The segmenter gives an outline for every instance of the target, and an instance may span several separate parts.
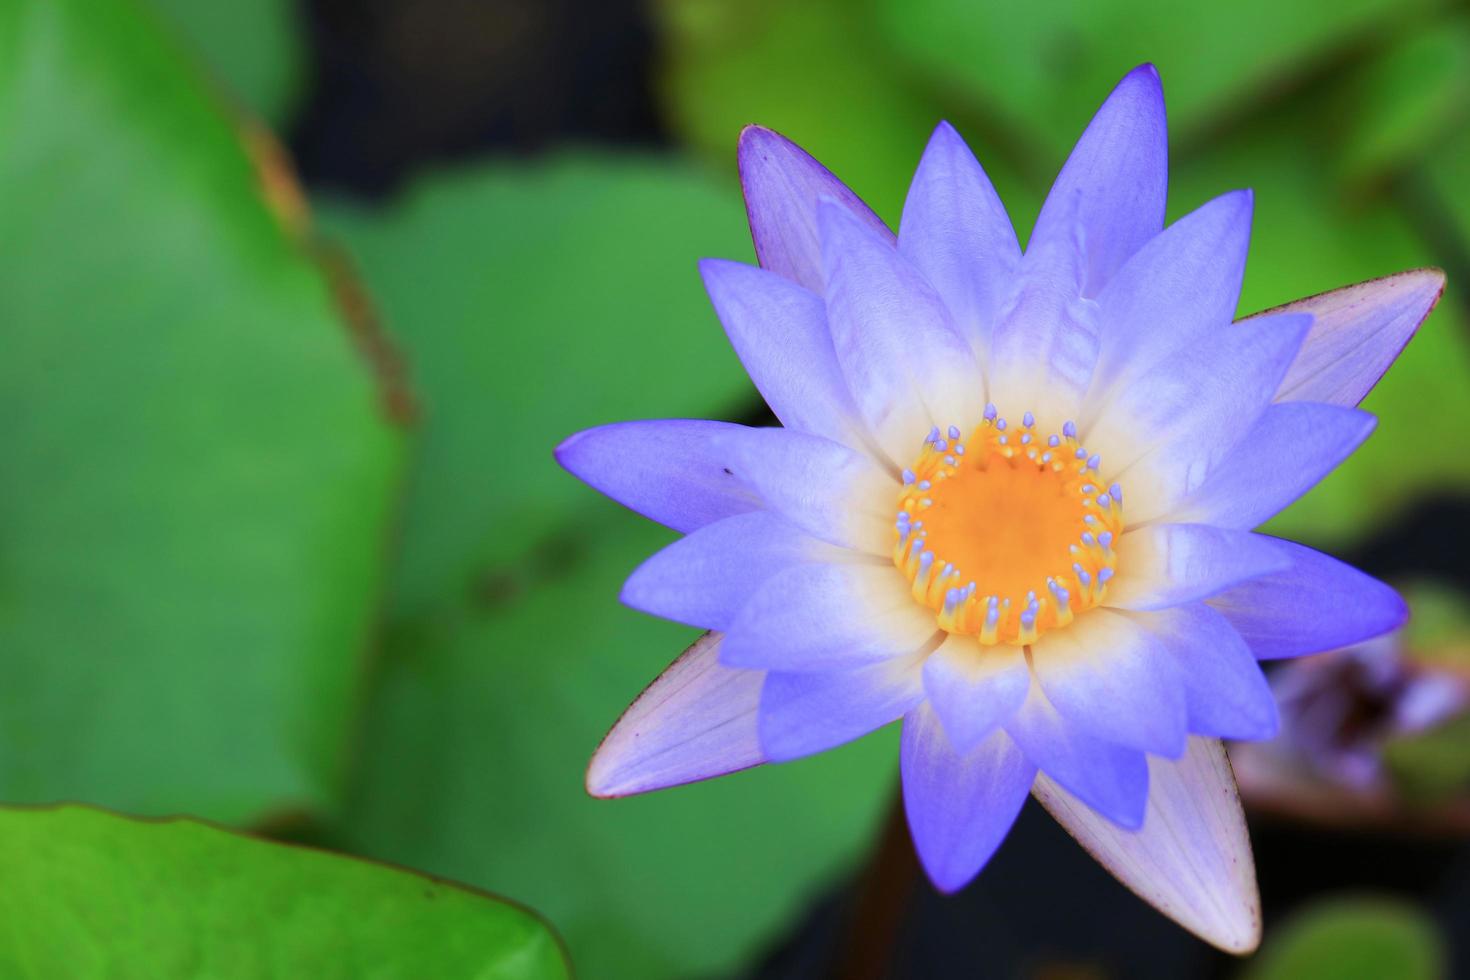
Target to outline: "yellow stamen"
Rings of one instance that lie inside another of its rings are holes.
[[[1123,530],[1121,488],[1102,486],[1098,460],[1079,445],[1074,424],[1068,422],[1059,435],[1038,436],[1030,412],[1013,428],[989,405],[984,419],[963,442],[958,429],[931,432],[913,468],[905,471],[895,532],[894,562],[910,581],[914,598],[936,612],[939,626],[948,632],[974,635],[983,644],[1029,645],[1046,631],[1067,625],[1079,614],[1100,603],[1117,564],[1116,540]]]

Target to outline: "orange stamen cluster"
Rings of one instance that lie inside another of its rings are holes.
[[[1019,427],[1012,427],[989,405],[983,420],[963,442],[959,428],[932,429],[915,464],[905,471],[895,529],[894,562],[911,583],[913,597],[936,612],[939,626],[947,632],[974,635],[982,644],[1031,644],[1045,631],[1067,625],[1082,612],[1099,604],[1116,569],[1116,541],[1123,529],[1121,487],[1100,485],[1100,459],[1078,444],[1076,425],[1068,421],[1060,433],[1043,437],[1034,432],[1035,418],[1028,411]]]

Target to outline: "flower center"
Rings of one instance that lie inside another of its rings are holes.
[[[1099,458],[1079,446],[1075,423],[1067,421],[1060,434],[1038,435],[1032,413],[1025,413],[1020,427],[1011,426],[988,404],[983,420],[963,442],[959,428],[932,429],[913,468],[905,471],[897,516],[894,562],[910,581],[914,598],[936,611],[939,626],[948,632],[975,635],[981,643],[1022,645],[1034,642],[1041,633],[1064,625],[1101,601],[1116,564],[1115,538],[1122,532],[1122,490],[1116,483],[1105,490],[1098,481]]]

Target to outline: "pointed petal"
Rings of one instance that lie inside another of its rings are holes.
[[[757,671],[732,670],[717,663],[721,634],[708,633],[700,638],[635,700],[604,739],[593,756],[585,780],[590,795],[607,798],[625,796],[714,777],[766,762],[758,740],[757,709],[764,675]]]
[[[1106,742],[1087,735],[1061,717],[1038,683],[1032,683],[1022,707],[1004,727],[1032,764],[1101,814],[1125,828],[1136,828],[1142,825],[1148,794],[1148,769],[1144,753]]]
[[[1030,682],[1030,672],[1021,647],[1001,646],[984,649],[970,636],[949,635],[925,663],[923,670],[925,692],[945,729],[950,744],[961,754],[967,753],[1012,716],[1024,701]]]
[[[1429,268],[1413,270],[1349,286],[1293,302],[1254,316],[1282,313],[1312,313],[1314,324],[1293,364],[1283,380],[1277,398],[1282,401],[1304,400],[1352,407],[1361,401],[1391,364],[1435,306],[1444,289],[1445,277],[1440,269]]]
[[[1118,566],[1122,571],[1108,587],[1104,602],[1109,607],[1137,610],[1158,609],[1206,598],[1239,583],[1284,568],[1289,562],[1275,546],[1274,540],[1243,531],[1228,530],[1203,524],[1154,524],[1128,530],[1117,542]]]
[[[558,463],[579,479],[605,495],[648,518],[685,533],[723,518],[761,508],[760,497],[733,475],[715,437],[743,428],[729,423],[699,420],[651,420],[616,423],[585,430],[568,437],[554,451]]]
[[[899,250],[935,288],[979,359],[984,360],[993,321],[1004,294],[1010,289],[1022,255],[1011,222],[988,177],[952,125],[942,121],[934,132],[917,169],[905,202],[898,241]]]
[[[767,580],[785,569],[805,564],[863,560],[859,555],[806,536],[787,521],[768,511],[756,511],[724,519],[699,529],[659,551],[637,568],[625,583],[619,598],[628,606],[656,616],[707,629],[728,630],[742,607]]]
[[[1191,733],[1220,738],[1259,740],[1273,738],[1279,729],[1276,701],[1260,667],[1248,646],[1223,615],[1202,602],[1155,612],[1128,614],[1138,625],[1155,635],[1178,666],[1177,674],[1183,685]]]
[[[1192,738],[1185,757],[1177,761],[1149,759],[1150,790],[1147,813],[1140,831],[1124,831],[1089,808],[1045,775],[1038,777],[1033,791],[1040,802],[1079,843],[1129,889],[1198,937],[1230,953],[1247,954],[1258,946],[1261,929],[1260,905],[1248,835],[1233,776],[1221,744],[1217,740]]]
[[[923,653],[917,652],[906,657],[854,669],[817,672],[768,674],[761,695],[759,729],[762,748],[771,761],[786,761],[824,751],[867,734],[902,717],[920,703],[923,696],[920,669]]]
[[[1177,664],[1156,636],[1124,614],[1100,608],[1080,618],[1067,629],[1050,632],[1032,645],[1032,662],[1037,679],[1056,712],[1069,725],[1093,737],[1141,751],[1177,758],[1185,749],[1187,715],[1182,682],[1177,673]]]
[[[1100,455],[1106,472],[1122,482],[1128,493],[1128,519],[1135,523],[1154,519],[1196,488],[1262,416],[1311,323],[1304,316],[1242,321],[1201,339],[1198,343],[1165,359],[1146,375],[1118,388],[1086,434],[1087,449]]]
[[[984,741],[962,755],[952,747],[933,709],[923,704],[905,717],[901,745],[902,784],[907,818],[919,859],[938,890],[947,893],[957,891],[975,877],[1008,833],[1032,785],[1036,771],[1003,730],[994,730]]]
[[[1377,420],[1368,413],[1353,409],[1310,402],[1287,402],[1270,406],[1254,427],[1220,463],[1197,490],[1172,508],[1166,520],[1181,523],[1201,523],[1244,530],[1256,527],[1292,503],[1352,453],[1374,429]]]
[[[1408,618],[1408,609],[1402,598],[1389,586],[1331,557],[1295,543],[1271,539],[1291,563],[1286,569],[1242,584],[1209,600],[1209,604],[1224,614],[1260,660],[1293,657],[1345,647],[1398,629]]]
[[[1095,296],[1117,269],[1163,227],[1167,181],[1167,126],[1162,89],[1156,69],[1147,63],[1134,69],[1119,82],[1087,127],[1056,180],[1044,204],[1027,248],[1028,252],[1053,241],[1079,239],[1084,255],[1082,294]]]
[[[786,429],[735,426],[717,433],[717,454],[736,478],[756,492],[766,505],[809,534],[830,543],[888,557],[892,552],[893,504],[898,482],[865,454],[823,438]]]
[[[790,140],[767,128],[751,125],[739,135],[738,164],[754,246],[761,266],[820,294],[825,284],[817,226],[817,203],[824,197],[835,200],[869,230],[892,241],[893,236],[884,223],[850,190],[817,161]]]
[[[821,436],[854,448],[864,448],[867,433],[846,387],[827,326],[825,302],[817,295],[771,272],[728,260],[706,259],[699,264],[706,289],[735,350],[755,386],[785,427]]]
[[[937,631],[934,614],[914,601],[906,582],[891,564],[846,563],[799,565],[772,576],[749,598],[736,617],[723,644],[722,660],[729,666],[799,672],[854,668],[909,654],[932,639]]]
[[[1243,277],[1251,228],[1252,192],[1235,191],[1217,198],[1165,228],[1127,261],[1099,294],[1099,355],[1089,397],[1100,402],[1113,385],[1138,377],[1169,356],[1192,345],[1206,333],[1224,328],[1233,320]]]
[[[937,293],[899,252],[838,205],[825,200],[818,209],[826,281],[828,320],[842,371],[860,412],[879,444],[892,460],[908,460],[933,425],[960,424],[979,418],[984,403],[982,378],[968,343],[960,336]]]

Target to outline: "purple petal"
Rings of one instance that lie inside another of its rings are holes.
[[[1259,659],[1275,659],[1299,656],[1348,646],[1399,628],[1408,618],[1408,609],[1401,597],[1389,586],[1333,558],[1292,542],[1273,540],[1290,562],[1288,568],[1242,584],[1209,600],[1209,604],[1224,614]]]
[[[826,321],[825,303],[821,297],[773,273],[735,262],[707,258],[699,264],[705,285],[732,344],[755,385],[783,426],[825,437],[855,448],[863,448],[866,433],[841,374]]]
[[[852,668],[907,655],[929,642],[937,631],[934,614],[913,600],[906,582],[891,564],[846,563],[796,566],[771,577],[749,598],[735,619],[723,644],[722,659],[729,666],[799,672]]]
[[[597,797],[619,797],[714,777],[766,762],[758,740],[757,709],[764,676],[761,672],[729,669],[717,663],[721,636],[711,632],[701,637],[635,700],[604,739],[594,755],[586,776],[586,791]]]
[[[988,177],[952,125],[942,121],[934,132],[917,169],[905,201],[898,242],[899,250],[936,289],[960,330],[980,359],[988,348],[991,325],[1005,293],[1010,289],[1022,255],[1011,222]]]
[[[1225,327],[1233,320],[1243,277],[1251,227],[1252,196],[1250,191],[1236,191],[1217,198],[1179,220],[1150,240],[1113,276],[1099,296],[1100,349],[1090,397],[1101,399],[1113,384],[1139,376],[1170,355],[1191,347],[1201,336]]]
[[[1125,828],[1137,828],[1142,824],[1148,793],[1148,770],[1145,754],[1088,736],[1058,714],[1038,684],[1032,684],[1022,707],[1004,727],[1029,760],[1053,780],[1110,820]]]
[[[1049,633],[1032,646],[1032,660],[1037,680],[1064,723],[1096,738],[1146,752],[1173,757],[1184,753],[1187,719],[1182,683],[1175,663],[1156,636],[1125,615],[1100,608],[1087,613],[1067,628]],[[1045,761],[1036,760],[1045,769]]]
[[[1215,740],[1192,738],[1185,758],[1176,761],[1149,759],[1150,790],[1146,816],[1139,831],[1121,830],[1044,775],[1037,778],[1033,792],[1039,801],[1082,846],[1129,889],[1200,938],[1228,952],[1243,954],[1253,951],[1260,941],[1261,917],[1250,844],[1232,772],[1222,746]]]
[[[1027,248],[1027,252],[1055,241],[1079,241],[1084,255],[1082,290],[1085,295],[1095,296],[1119,267],[1163,227],[1167,181],[1167,126],[1162,90],[1156,68],[1145,63],[1126,75],[1094,116],[1058,176],[1042,208]]]
[[[753,125],[745,127],[739,139],[738,164],[754,246],[761,266],[820,294],[825,283],[817,225],[817,205],[820,198],[832,198],[874,233],[892,241],[893,235],[882,221],[853,193],[816,160],[784,136],[763,127]]]
[[[715,443],[715,437],[744,428],[728,423],[699,420],[654,420],[616,423],[578,432],[561,443],[554,452],[558,462],[573,475],[614,500],[651,519],[684,533],[721,519],[760,508],[761,498],[733,474],[726,456]]]
[[[762,584],[781,571],[798,565],[857,559],[855,554],[806,536],[783,519],[767,510],[733,516],[699,529],[659,551],[637,568],[625,583],[620,598],[626,605],[656,616],[707,629],[728,630],[739,611]]]
[[[1156,524],[1135,528],[1124,533],[1117,544],[1119,573],[1108,587],[1104,604],[1116,608],[1138,610],[1159,609],[1203,599],[1249,579],[1283,569],[1288,562],[1271,539],[1248,532],[1224,529],[1202,524]]]
[[[938,890],[948,893],[957,891],[975,877],[1008,833],[1033,784],[1036,771],[1004,731],[997,730],[970,751],[960,754],[948,741],[946,731],[929,705],[921,705],[904,718],[901,748],[901,772],[906,815],[920,861]]]
[[[1445,286],[1444,272],[1430,268],[1407,271],[1305,298],[1254,316],[1278,313],[1312,313],[1314,325],[1282,383],[1277,398],[1282,401],[1302,400],[1354,407],[1377,382],[1435,306]]]
[[[1086,445],[1128,490],[1128,519],[1135,523],[1150,520],[1167,511],[1171,504],[1197,489],[1204,479],[1261,417],[1311,323],[1305,315],[1230,324],[1192,346],[1165,359],[1146,375],[1119,388],[1086,433]]]
[[[933,289],[897,250],[838,205],[825,200],[818,209],[827,291],[828,320],[843,374],[869,428],[890,458],[902,462],[915,457],[921,441],[933,425],[970,424],[979,418],[984,403],[981,374],[968,344],[957,331],[946,308]]]
[[[1179,666],[1178,675],[1183,681],[1190,733],[1231,739],[1256,740],[1273,738],[1280,727],[1275,698],[1251,650],[1222,614],[1202,602],[1156,612],[1130,614],[1136,623],[1156,635]]]
[[[958,753],[967,753],[1012,716],[1024,701],[1030,682],[1030,673],[1022,648],[1009,646],[982,647],[971,637],[951,634],[926,661],[923,671],[925,692],[944,727],[949,741]]]
[[[761,745],[771,761],[785,761],[824,751],[862,736],[901,718],[923,699],[920,669],[922,654],[914,654],[900,659],[855,669],[814,673],[768,673],[761,695],[759,725]]]
[[[1302,495],[1347,457],[1366,439],[1377,423],[1372,415],[1358,410],[1309,402],[1288,402],[1271,406],[1244,438],[1193,493],[1173,507],[1167,517],[1169,521],[1206,523],[1229,528],[1248,529],[1258,526]]]
[[[891,555],[897,480],[864,454],[824,438],[781,428],[736,427],[720,431],[717,442],[719,453],[735,476],[757,493],[766,505],[806,532],[831,544],[858,549],[887,558]]]

